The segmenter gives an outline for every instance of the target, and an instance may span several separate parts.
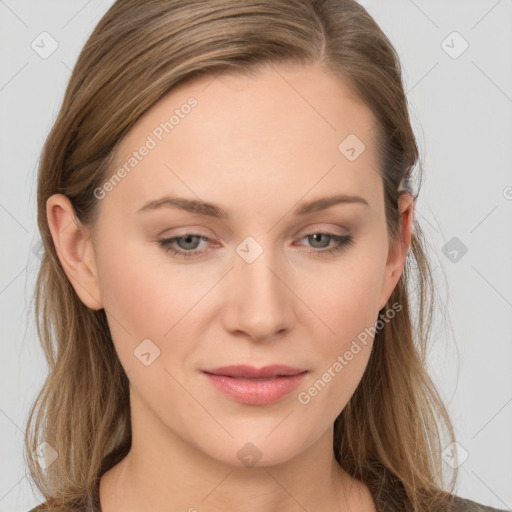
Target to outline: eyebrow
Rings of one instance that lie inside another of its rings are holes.
[[[164,207],[173,207],[197,214],[221,219],[225,219],[229,218],[228,213],[220,207],[214,204],[191,199],[170,196],[166,196],[159,199],[151,201],[138,210],[137,213],[157,210]],[[338,204],[360,204],[364,206],[369,206],[368,202],[363,198],[356,195],[339,194],[331,196],[324,197],[300,204],[292,214],[300,216],[323,210]]]

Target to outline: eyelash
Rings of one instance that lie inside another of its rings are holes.
[[[172,253],[172,255],[182,258],[200,257],[202,255],[207,251],[204,250],[199,252],[195,250],[188,251],[172,248],[171,244],[177,240],[193,236],[198,237],[205,241],[209,240],[208,237],[194,233],[187,233],[180,236],[163,239],[158,240],[158,245],[164,249],[164,251]],[[324,235],[329,237],[338,244],[328,249],[312,250],[306,252],[319,256],[323,254],[333,254],[341,251],[355,242],[351,235],[337,235],[326,232],[314,232],[305,235],[302,239],[315,235]]]

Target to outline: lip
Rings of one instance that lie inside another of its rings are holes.
[[[204,372],[209,374],[226,376],[235,378],[254,379],[281,376],[292,376],[302,373],[306,370],[284,365],[271,365],[259,368],[247,365],[233,365],[229,366],[226,366],[202,370]]]
[[[252,405],[263,405],[276,402],[297,388],[308,371],[306,370],[283,365],[270,365],[259,369],[248,365],[238,365],[236,366],[227,366],[203,370],[202,372],[213,386],[227,396],[241,403]]]

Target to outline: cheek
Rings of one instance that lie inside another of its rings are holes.
[[[315,341],[315,362],[314,371],[307,383],[301,388],[302,395],[298,396],[298,401],[308,408],[309,412],[325,417],[327,423],[332,422],[345,406],[357,387],[366,368],[371,352],[378,313],[378,301],[384,266],[384,256],[366,256],[370,254],[379,254],[377,247],[373,253],[367,249],[344,260],[335,271],[330,270],[314,281],[314,286],[308,287],[305,300],[310,308],[323,323],[320,330],[326,335],[319,336],[319,329],[309,334]],[[314,324],[319,327],[318,321]]]
[[[192,280],[192,273],[181,270],[179,266],[173,264],[172,255],[167,256],[164,250],[151,242],[140,240],[134,234],[123,237],[119,236],[102,240],[99,248],[100,282],[105,305],[128,330],[139,330],[148,326],[161,337],[191,306],[193,301],[197,301],[204,292],[200,277]]]
[[[99,260],[98,271],[103,300],[113,339],[120,358],[127,371],[138,361],[134,360],[134,350],[146,339],[150,340],[164,353],[169,351],[169,342],[187,323],[189,313],[211,287],[210,281],[199,278],[191,280],[191,271],[183,272],[176,266],[171,269],[171,263],[166,260],[165,252],[159,249],[112,238],[99,249]],[[124,247],[120,254],[113,251],[110,247]],[[173,345],[171,349],[175,352],[180,348]]]
[[[377,319],[378,311],[378,304],[383,276],[384,264],[381,258],[355,253],[348,259],[340,262],[339,266],[332,266],[313,280],[301,284],[304,300],[309,308],[325,325],[321,328],[326,334],[327,338],[338,347],[355,336],[367,327],[374,324]],[[327,345],[334,346],[331,342]]]

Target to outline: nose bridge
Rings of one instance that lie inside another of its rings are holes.
[[[236,249],[237,255],[232,276],[232,285],[235,289],[232,298],[233,302],[230,307],[232,313],[231,320],[231,328],[244,331],[255,339],[262,339],[273,335],[290,325],[291,315],[290,293],[286,286],[286,275],[283,275],[283,268],[275,251],[269,247],[265,247],[253,237],[247,237]]]

